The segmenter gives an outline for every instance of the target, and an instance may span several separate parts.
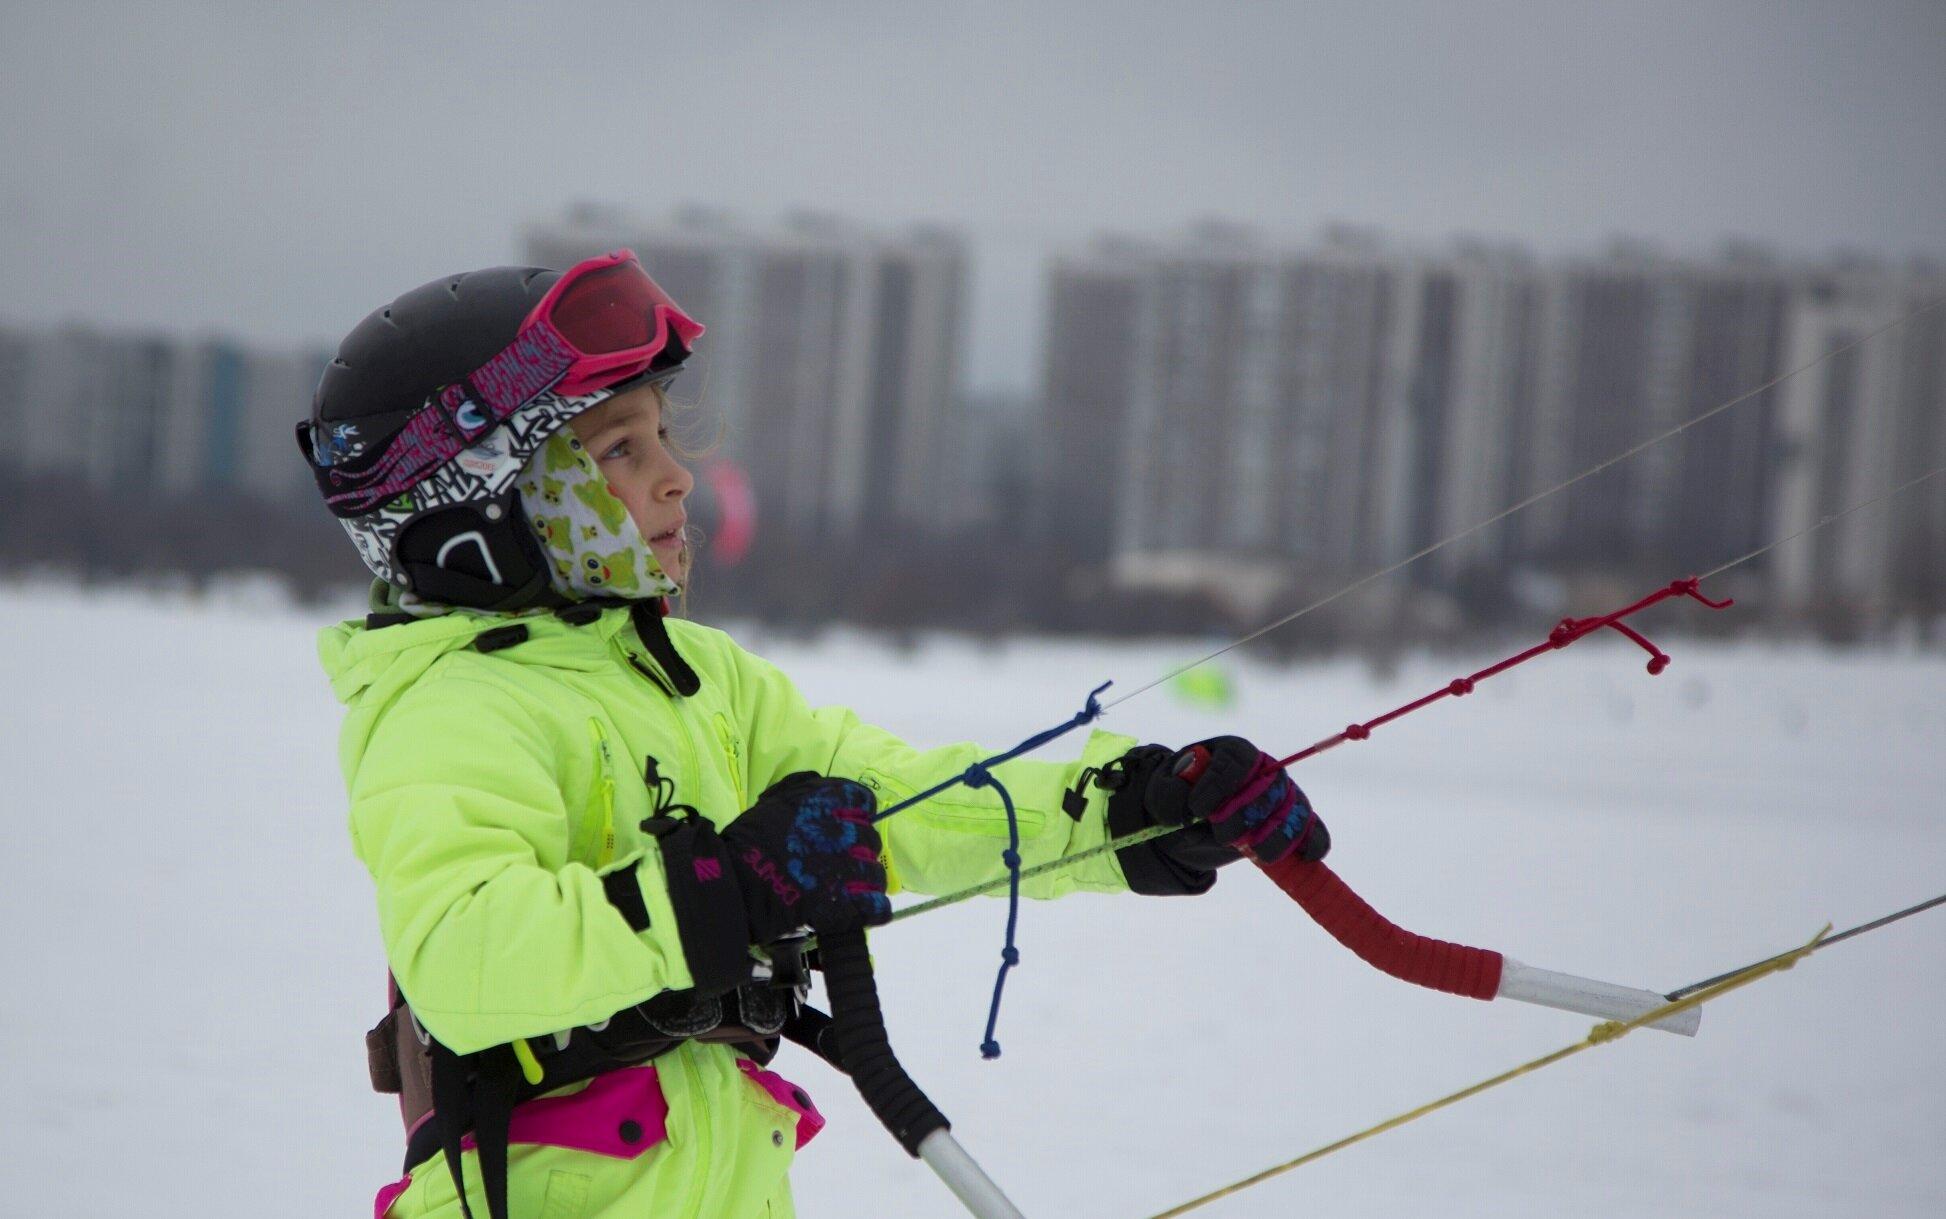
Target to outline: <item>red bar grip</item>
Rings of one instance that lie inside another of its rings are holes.
[[[1261,870],[1333,937],[1373,967],[1408,982],[1449,993],[1490,1001],[1498,992],[1503,958],[1498,952],[1441,941],[1407,931],[1383,917],[1353,891],[1325,863],[1304,861],[1293,855],[1273,864],[1257,863]]]

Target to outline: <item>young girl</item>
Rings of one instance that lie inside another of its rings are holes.
[[[767,1070],[792,992],[769,985],[766,950],[803,929],[831,936],[887,921],[890,891],[948,891],[1000,875],[1005,816],[994,792],[956,787],[875,829],[872,812],[963,771],[984,753],[970,743],[920,752],[841,708],[810,709],[783,674],[718,631],[667,616],[690,566],[684,503],[694,481],[666,444],[664,389],[702,332],[624,250],[558,271],[503,267],[447,277],[406,293],[356,326],[326,370],[299,439],[323,495],[376,576],[373,613],[322,632],[320,657],[347,712],[340,748],[355,851],[373,875],[395,1002],[367,1042],[374,1085],[399,1094],[407,1129],[406,1176],[378,1194],[377,1217],[490,1214],[496,1219],[791,1215],[788,1164],[823,1123],[803,1091]],[[995,769],[1016,802],[1025,865],[1045,862],[1149,825],[1182,825],[1176,833],[1059,869],[1024,886],[1036,898],[1083,890],[1196,895],[1239,853],[1322,856],[1329,839],[1296,787],[1253,746],[1233,736],[1205,742],[1212,761],[1193,784],[1176,777],[1173,751],[1097,731],[1076,763],[1012,762]]]

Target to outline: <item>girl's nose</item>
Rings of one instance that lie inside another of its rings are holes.
[[[694,488],[694,476],[686,467],[672,457],[665,456],[664,467],[659,473],[652,492],[657,500],[668,502],[680,501]]]

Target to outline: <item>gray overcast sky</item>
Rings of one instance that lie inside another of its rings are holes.
[[[1842,243],[1890,254],[1946,253],[1946,4],[1677,2],[1267,5],[604,3],[34,3],[0,0],[0,318],[55,317],[331,343],[361,315],[398,291],[441,273],[515,258],[520,225],[587,197],[654,214],[691,200],[762,218],[802,205],[884,221],[954,222],[977,239],[973,384],[1024,388],[1034,381],[1040,257],[1102,227],[1158,231],[1213,214],[1296,235],[1339,217],[1421,240],[1468,232],[1519,238],[1549,249],[1591,247],[1620,232],[1695,248],[1736,233],[1812,253]]]

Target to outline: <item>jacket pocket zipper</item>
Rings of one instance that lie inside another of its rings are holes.
[[[607,736],[598,719],[590,717],[589,724],[590,739],[595,747],[600,773],[594,794],[601,814],[599,848],[595,865],[597,869],[607,866],[614,858],[616,842],[614,818],[614,799],[615,785],[612,753]]]
[[[726,715],[718,711],[714,716],[714,725],[723,751],[730,768],[731,780],[737,799],[737,806],[739,813],[747,808],[749,803],[744,776],[740,742],[735,735]]]

